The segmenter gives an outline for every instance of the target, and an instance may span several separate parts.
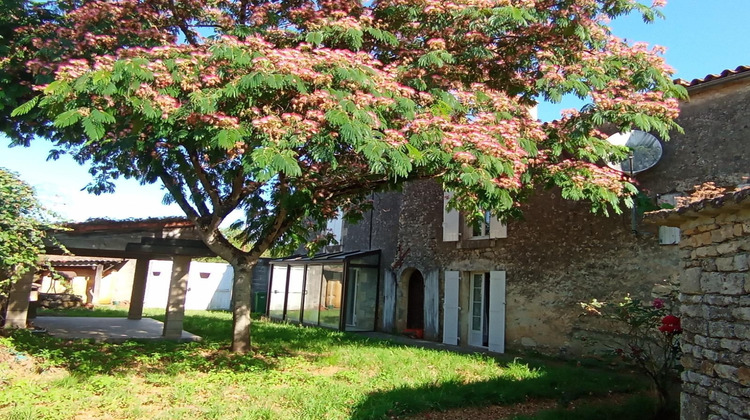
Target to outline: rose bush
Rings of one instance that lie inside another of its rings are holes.
[[[657,404],[661,415],[669,411],[673,408],[670,386],[678,372],[681,352],[679,339],[682,331],[679,317],[672,313],[671,298],[667,301],[657,298],[649,304],[637,299],[632,298],[628,295],[620,301],[599,301],[594,299],[590,302],[581,302],[586,315],[600,317],[611,322],[614,331],[620,333],[601,343],[612,350],[615,355],[634,364],[653,381],[659,400]]]

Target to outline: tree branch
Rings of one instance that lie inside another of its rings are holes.
[[[222,200],[215,188],[208,178],[208,177],[195,152],[185,148],[189,159],[193,166],[198,179],[201,183],[204,190],[211,200],[212,207],[214,210],[214,215],[222,204]]]
[[[239,5],[237,17],[237,20],[239,24],[244,25],[247,23],[247,18],[248,18],[247,14],[248,0],[242,0]]]
[[[163,168],[159,168],[157,171],[160,179],[172,196],[176,202],[191,221],[197,225],[199,225],[200,215],[190,204],[185,197],[181,187],[173,177]]]
[[[265,229],[259,237],[264,238],[255,243],[249,252],[252,257],[258,257],[271,247],[276,240],[292,226],[297,216],[288,212],[287,208],[277,205],[276,210],[277,212],[273,223]],[[279,174],[279,191],[288,192],[289,186],[285,175]],[[300,209],[294,209],[297,211]]]
[[[186,22],[181,18],[178,15],[176,7],[174,0],[169,0],[169,4],[170,10],[176,20],[176,24],[178,28],[182,31],[185,36],[186,41],[193,46],[199,46],[196,35],[193,31],[192,32]]]
[[[193,201],[197,208],[198,213],[203,217],[209,216],[211,212],[205,204],[205,200],[201,193],[199,188],[194,179],[187,179],[188,174],[190,174],[190,170],[185,170],[185,180]],[[182,162],[182,166],[186,169],[191,169],[191,162],[187,161],[184,155],[180,153],[176,154],[181,158]]]

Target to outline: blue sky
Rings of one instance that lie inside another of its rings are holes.
[[[667,47],[666,60],[676,71],[676,77],[689,80],[743,65],[750,65],[748,42],[750,38],[750,0],[669,0],[664,10],[667,19],[645,25],[639,17],[633,16],[613,21],[611,25],[615,34],[631,41],[642,41]],[[59,161],[45,161],[51,145],[44,141],[35,141],[30,148],[5,148],[10,141],[0,136],[0,166],[19,173],[22,179],[36,188],[38,196],[43,204],[68,220],[80,221],[94,217],[104,217],[114,219],[156,217],[183,214],[177,206],[165,206],[161,204],[164,193],[158,185],[141,186],[134,180],[119,180],[116,193],[97,196],[81,191],[90,180],[86,167],[79,166],[70,158],[64,155]],[[555,119],[560,108],[568,108],[576,104],[567,103],[557,106],[541,106],[539,116],[545,120]]]

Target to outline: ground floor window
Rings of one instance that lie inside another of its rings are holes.
[[[471,325],[469,339],[470,346],[488,347],[490,324],[489,312],[490,292],[490,272],[484,273],[471,273],[471,280],[470,307]]]
[[[444,336],[443,342],[447,344],[458,344],[460,336],[470,346],[487,348],[491,351],[504,352],[505,330],[505,271],[469,272],[445,271],[445,284],[443,332]],[[459,311],[462,306],[468,308],[468,313]]]

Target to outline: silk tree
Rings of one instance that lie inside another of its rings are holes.
[[[633,190],[627,179],[601,165],[604,160],[623,157],[624,151],[610,146],[598,128],[606,124],[619,129],[639,128],[669,137],[684,89],[674,85],[659,49],[614,38],[606,24],[609,18],[635,12],[652,21],[662,2],[649,6],[623,0],[309,1],[223,1],[129,0],[119,1],[14,2],[16,15],[25,17],[10,37],[2,73],[27,81],[4,130],[17,143],[27,143],[34,135],[52,140],[56,153],[68,153],[91,168],[93,193],[111,190],[111,180],[124,175],[148,183],[160,182],[197,228],[206,245],[235,268],[233,351],[250,351],[250,273],[261,254],[272,247],[293,247],[306,241],[312,250],[329,239],[325,234],[309,239],[340,211],[354,219],[368,208],[367,197],[372,191],[390,189],[410,179],[436,178],[454,193],[451,206],[478,216],[484,209],[504,218],[517,212],[516,204],[540,185],[558,187],[568,199],[587,200],[597,212],[619,211]],[[588,101],[582,109],[567,111],[556,122],[540,123],[528,111],[537,101],[557,101],[570,93]],[[234,245],[218,228],[236,208],[245,215],[238,222],[240,245]]]

